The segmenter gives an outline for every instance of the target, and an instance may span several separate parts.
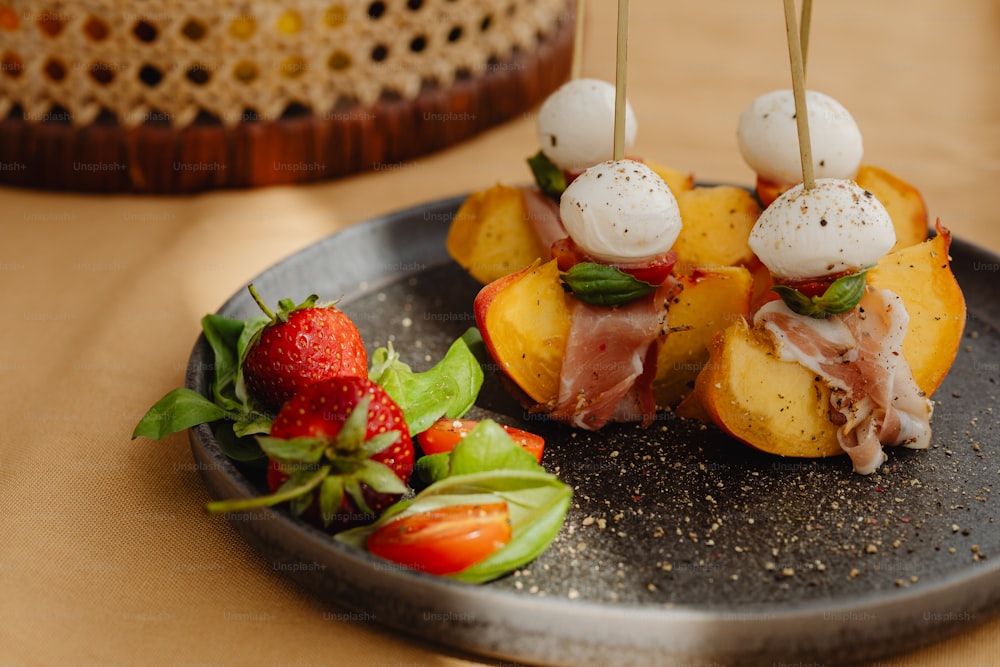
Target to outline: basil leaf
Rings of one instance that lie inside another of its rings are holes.
[[[165,435],[201,424],[226,419],[232,420],[232,430],[235,438],[226,435],[223,451],[236,460],[254,460],[260,457],[259,448],[239,441],[243,436],[270,431],[271,417],[257,412],[242,390],[242,361],[247,344],[268,320],[264,317],[256,317],[243,321],[209,313],[201,319],[203,333],[212,351],[213,359],[213,375],[210,400],[185,387],[173,390],[154,404],[136,427],[132,438],[141,436],[157,439]]]
[[[421,456],[416,460],[413,471],[413,475],[424,485],[428,485],[447,477],[450,472],[450,451],[434,454]]]
[[[847,312],[856,307],[865,293],[867,285],[867,270],[844,276],[833,282],[821,298],[821,301],[828,312],[834,314]]]
[[[472,430],[449,452],[422,456],[415,462],[414,473],[423,484],[431,484],[452,475],[471,474],[496,470],[524,470],[544,471],[535,458],[514,442],[499,424],[491,420],[484,420]]]
[[[240,367],[239,359],[236,353],[237,344],[245,328],[245,322],[213,314],[203,316],[201,322],[203,332],[213,352],[215,370],[212,391],[214,399],[217,403],[235,411],[239,408],[240,402],[236,397],[233,387]]]
[[[178,388],[171,391],[155,403],[139,421],[132,434],[133,439],[140,436],[152,439],[159,439],[165,436],[203,423],[212,422],[223,418],[227,415],[227,411],[193,390],[186,388]]]
[[[238,436],[235,430],[236,426],[227,421],[221,421],[214,425],[213,432],[223,453],[230,459],[244,463],[266,461],[266,456],[260,446],[254,438]]]
[[[232,429],[235,435],[242,438],[250,435],[265,434],[269,433],[272,422],[272,417],[263,414],[247,411],[233,422]]]
[[[555,199],[559,198],[568,185],[564,172],[547,157],[540,149],[535,155],[527,159],[529,165],[539,188],[544,194]]]
[[[492,420],[484,420],[471,431],[450,452],[450,476],[472,474],[497,470],[545,471],[536,458],[513,440],[500,425]]]
[[[610,306],[622,304],[644,296],[656,290],[656,286],[638,279],[612,266],[594,262],[580,262],[561,274],[564,289],[570,292],[578,299],[586,303],[594,305]]]
[[[249,319],[244,322],[244,327],[236,342],[235,351],[237,366],[233,384],[233,391],[234,395],[241,405],[248,406],[252,403],[245,386],[243,374],[244,361],[250,349],[260,336],[262,331],[271,321],[266,315],[260,315]]]
[[[801,315],[817,318],[824,318],[828,315],[811,299],[796,289],[790,287],[785,285],[774,285],[770,289],[777,293],[788,308],[794,312]]]
[[[770,288],[779,295],[789,309],[798,314],[819,319],[825,318],[833,314],[838,314],[850,311],[857,306],[865,292],[867,284],[867,270],[844,276],[836,280],[827,288],[822,296],[808,297],[796,289],[786,285],[776,285]]]
[[[465,344],[481,365],[494,362],[486,346],[480,331],[477,327],[470,327],[460,338]]]
[[[395,350],[390,341],[387,346],[378,348],[370,355],[369,360],[370,367],[368,371],[369,379],[379,384],[383,384],[382,380],[390,375],[390,371],[395,363],[405,366],[400,360],[400,355]]]
[[[391,348],[380,348],[373,353],[370,378],[381,386],[401,408],[411,434],[416,434],[425,430],[441,417],[460,418],[474,405],[483,381],[483,370],[464,337],[455,340],[445,355],[436,365],[424,372],[415,372],[406,364],[400,361]]]

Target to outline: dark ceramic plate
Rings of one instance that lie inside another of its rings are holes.
[[[475,414],[529,427],[547,437],[546,466],[574,488],[575,496],[565,524],[553,546],[528,567],[485,586],[466,585],[389,566],[273,509],[231,516],[232,523],[251,545],[319,597],[373,622],[464,653],[524,663],[562,665],[770,664],[783,660],[837,663],[878,659],[970,628],[1000,607],[1000,534],[993,518],[1000,516],[1000,408],[1000,313],[1000,258],[957,239],[952,247],[954,269],[967,297],[969,317],[962,348],[947,380],[935,396],[934,445],[926,451],[891,450],[889,461],[878,473],[865,477],[853,474],[847,459],[793,460],[758,454],[712,429],[664,415],[652,427],[618,426],[595,433],[577,432],[529,419],[489,374]],[[452,340],[474,324],[470,306],[479,287],[445,254],[444,237],[461,197],[406,210],[349,228],[286,259],[253,279],[264,298],[301,297],[313,292],[339,302],[357,323],[370,350],[390,341],[418,371],[438,360]],[[235,465],[222,454],[208,425],[190,431],[193,452],[212,496],[232,499],[261,493],[259,473]],[[209,382],[210,350],[200,338],[191,357],[187,385],[204,393]],[[249,295],[241,289],[219,312],[240,319],[257,311]]]

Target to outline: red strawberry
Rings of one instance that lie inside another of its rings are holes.
[[[293,513],[303,515],[334,532],[351,526],[369,523],[407,492],[414,461],[414,447],[401,409],[378,384],[362,377],[340,377],[312,384],[289,399],[273,420],[269,436],[258,439],[271,461],[268,473],[268,484],[276,501],[290,500]]]
[[[243,365],[244,381],[249,394],[266,409],[275,412],[296,392],[318,381],[340,376],[367,376],[368,357],[358,329],[347,315],[330,304],[317,304],[318,296],[312,295],[296,306],[290,299],[280,300],[278,313],[274,313],[263,302],[251,284],[249,290],[265,314],[271,319],[250,343]]]

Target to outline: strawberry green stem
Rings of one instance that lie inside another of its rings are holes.
[[[280,490],[272,494],[243,499],[210,502],[206,506],[207,511],[213,514],[226,513],[271,506],[297,498],[314,489],[326,478],[330,471],[330,466],[325,466],[315,471],[313,475],[306,479],[302,484],[286,490]]]
[[[274,320],[275,316],[274,312],[270,309],[260,296],[252,283],[248,285],[248,289],[251,295],[261,310],[269,319]]]

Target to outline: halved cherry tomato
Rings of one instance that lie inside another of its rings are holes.
[[[583,170],[563,170],[564,175],[566,182],[567,187],[578,177],[583,173]]]
[[[560,271],[566,271],[576,264],[584,261],[588,261],[588,257],[570,237],[565,237],[554,242],[550,249],[553,258],[557,260],[557,265]]]
[[[677,261],[677,253],[671,250],[654,257],[641,263],[631,264],[618,263],[613,265],[622,271],[630,274],[638,280],[654,285],[661,285],[668,279]]]
[[[437,575],[457,573],[485,559],[510,541],[512,533],[509,511],[505,501],[473,505],[454,505],[397,518],[380,527],[368,537],[367,547],[372,554],[415,570]]]
[[[618,263],[600,262],[589,255],[570,238],[566,237],[553,243],[550,249],[551,254],[557,261],[557,265],[560,271],[567,271],[576,264],[583,262],[597,262],[607,264],[633,276],[638,280],[657,286],[663,284],[669,277],[677,261],[677,253],[671,250],[644,261],[633,263]]]
[[[474,420],[452,419],[443,418],[436,422],[428,429],[417,436],[418,443],[425,454],[436,454],[450,451],[481,422]],[[510,437],[541,462],[545,444],[542,437],[524,430],[505,425],[501,425]]]
[[[821,297],[836,280],[853,272],[851,271],[847,271],[825,276],[819,278],[811,278],[796,280],[791,280],[775,281],[775,282],[795,289],[807,297]]]

